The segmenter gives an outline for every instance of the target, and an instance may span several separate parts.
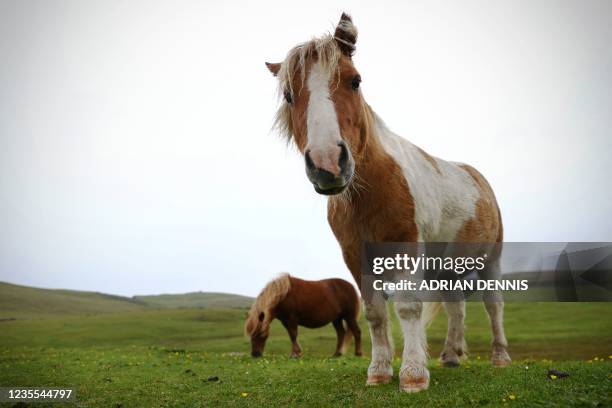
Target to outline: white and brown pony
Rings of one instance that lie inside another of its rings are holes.
[[[357,321],[359,317],[360,303],[359,297],[353,285],[342,279],[327,279],[315,281],[303,280],[284,273],[267,284],[255,300],[249,312],[245,325],[245,334],[251,337],[252,357],[260,357],[263,353],[265,343],[269,335],[270,324],[275,319],[279,319],[287,331],[292,343],[291,357],[300,357],[301,349],[297,340],[299,326],[310,328],[320,328],[332,322],[337,335],[337,345],[333,356],[339,356],[343,354],[353,334],[355,341],[355,355],[362,356],[361,337],[361,331]]]
[[[357,30],[349,16],[343,13],[333,35],[326,35],[294,47],[281,63],[266,63],[267,67],[279,79],[279,89],[283,99],[276,118],[276,126],[288,138],[293,141],[305,158],[306,173],[316,192],[330,196],[328,202],[328,221],[341,247],[345,262],[359,285],[362,242],[447,242],[492,243],[501,242],[503,234],[500,212],[492,189],[480,173],[468,165],[448,162],[434,157],[389,130],[365,101],[360,87],[361,77],[351,58],[356,48]],[[436,308],[435,304],[413,301],[396,301],[395,306],[404,336],[404,350],[399,376],[401,391],[415,392],[429,388],[425,326]],[[366,384],[388,383],[392,377],[393,346],[389,332],[390,325],[382,293],[374,292],[364,303],[372,340],[372,357]],[[448,316],[448,334],[440,359],[445,366],[456,366],[465,352],[464,329],[465,302],[446,302],[444,307]],[[498,367],[510,363],[503,326],[503,303],[493,296],[484,296],[484,302],[490,318],[493,335],[492,363]],[[490,269],[499,270],[499,252],[488,263]]]

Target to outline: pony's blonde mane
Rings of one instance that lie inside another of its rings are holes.
[[[264,331],[268,328],[272,319],[271,310],[279,304],[286,296],[290,289],[290,274],[284,273],[268,283],[255,300],[248,314],[245,325],[245,335],[250,336],[256,333]],[[263,311],[264,317],[263,321],[259,321],[259,316]]]
[[[338,68],[338,62],[342,54],[334,36],[329,33],[321,37],[316,37],[309,41],[298,45],[291,49],[282,63],[278,74],[279,82],[278,93],[281,103],[275,117],[274,128],[284,137],[289,141],[293,135],[293,130],[291,122],[291,114],[290,105],[284,101],[283,97],[286,91],[293,93],[293,81],[296,75],[299,75],[303,85],[306,74],[306,65],[308,60],[314,57],[321,63],[323,69],[331,71]]]

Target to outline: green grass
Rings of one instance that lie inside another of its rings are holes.
[[[611,305],[606,303],[576,304],[541,303],[537,304],[511,303],[506,306],[506,326],[514,364],[504,369],[494,369],[488,364],[489,344],[489,328],[482,305],[471,302],[468,306],[467,338],[471,357],[459,369],[445,369],[437,366],[435,358],[442,348],[445,331],[445,315],[438,316],[428,333],[432,359],[429,364],[432,380],[430,390],[415,395],[399,394],[396,374],[392,384],[372,388],[364,386],[369,357],[329,358],[335,346],[335,334],[331,327],[316,330],[300,329],[299,339],[306,355],[300,360],[287,359],[290,347],[286,333],[278,321],[273,324],[264,359],[254,360],[248,356],[249,342],[241,335],[245,310],[186,309],[172,310],[146,310],[85,316],[70,316],[0,322],[0,386],[75,386],[80,406],[216,406],[224,404],[283,406],[305,405],[380,406],[396,405],[435,406],[612,406],[612,332]],[[545,375],[549,367],[570,372],[570,378],[551,380]],[[367,327],[362,318],[366,356],[370,349]],[[399,331],[394,320],[395,344],[401,345]],[[397,357],[394,365],[396,373],[401,363]],[[220,381],[208,381],[208,376],[216,376]],[[395,355],[400,356],[401,349],[398,345]]]
[[[186,406],[215,406],[232,404],[279,406],[312,405],[322,406],[339,405],[384,406],[403,404],[434,406],[461,406],[480,405],[499,406],[505,402],[514,406],[561,406],[576,405],[593,406],[609,403],[610,363],[560,362],[523,362],[504,369],[494,369],[484,362],[473,362],[456,369],[444,369],[431,364],[432,383],[429,391],[411,395],[399,393],[397,379],[391,384],[378,387],[364,387],[364,374],[368,364],[367,359],[354,357],[332,358],[308,356],[296,361],[280,354],[255,361],[249,357],[199,351],[173,352],[164,349],[136,346],[121,348],[67,348],[46,350],[33,355],[29,348],[0,351],[4,373],[3,385],[8,380],[31,386],[43,384],[74,387],[79,401],[85,406]],[[545,372],[551,366],[568,372],[572,375],[567,379],[549,380]],[[208,381],[211,376],[217,377],[219,381]],[[400,366],[397,358],[394,367]]]

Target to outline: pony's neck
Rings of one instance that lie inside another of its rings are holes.
[[[364,139],[363,150],[356,161],[356,176],[358,181],[360,180],[374,188],[369,190],[379,190],[380,184],[386,182],[384,177],[391,169],[386,165],[390,157],[383,147],[382,138],[386,137],[389,131],[384,123],[376,114],[369,105],[365,104],[365,109],[366,119],[364,123],[362,131],[364,135]]]
[[[382,138],[388,137],[389,131],[384,123],[376,114],[369,105],[365,104],[364,109],[365,120],[362,129],[362,151],[355,153],[355,172],[353,184],[343,196],[338,198],[344,202],[349,203],[352,209],[361,212],[369,209],[374,210],[382,203],[389,198],[394,186],[397,165],[383,147]]]
[[[414,220],[415,208],[411,192],[401,168],[385,147],[389,139],[396,137],[384,124],[380,118],[366,105],[365,109],[366,117],[364,121],[362,151],[355,152],[355,175],[351,186],[342,194],[331,197],[328,203],[328,220],[343,247],[364,241],[417,241],[418,231]],[[354,268],[358,268],[359,259],[354,260]]]

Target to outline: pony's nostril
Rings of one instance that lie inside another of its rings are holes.
[[[314,170],[316,167],[310,155],[310,150],[307,150],[305,153],[305,157],[306,165],[309,170]]]
[[[337,143],[341,150],[338,163],[340,168],[340,169],[344,169],[347,163],[349,158],[349,154],[348,149],[346,145],[342,140],[341,142]]]

